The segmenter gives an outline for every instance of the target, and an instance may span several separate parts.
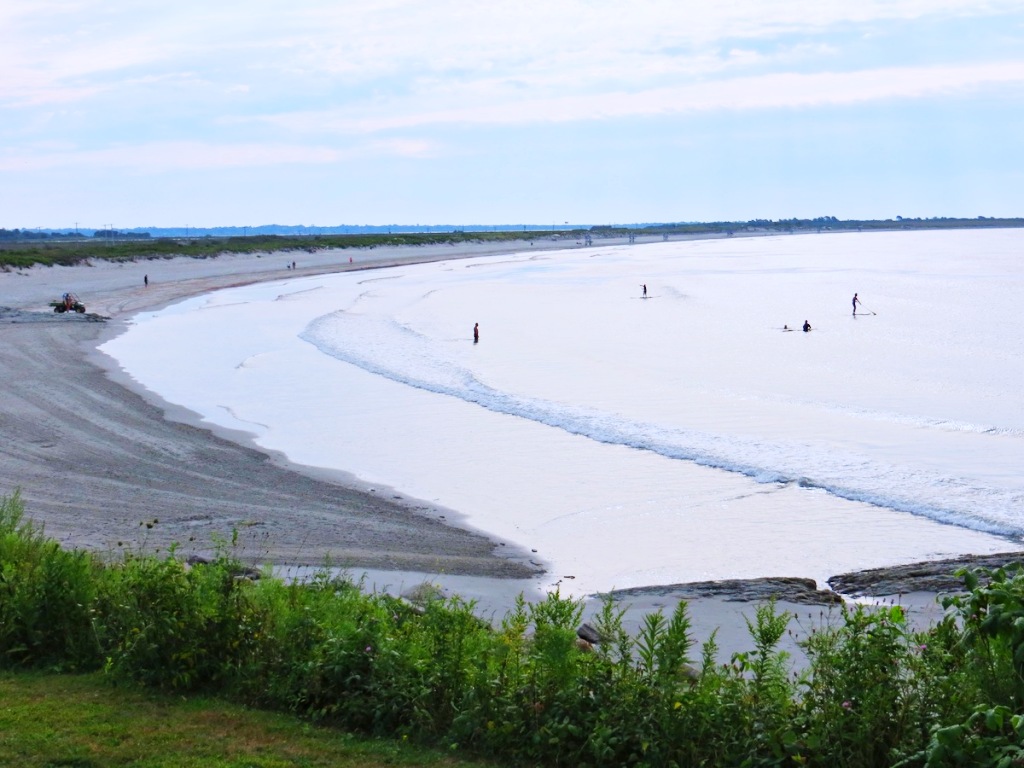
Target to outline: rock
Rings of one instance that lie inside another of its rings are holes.
[[[411,603],[423,606],[431,602],[445,599],[445,592],[439,585],[428,582],[423,582],[403,592],[402,597]]]
[[[842,597],[831,590],[820,590],[813,579],[794,577],[768,577],[752,579],[742,579],[699,582],[619,590],[608,593],[615,601],[632,596],[670,596],[680,600],[716,597],[732,602],[763,602],[773,599],[794,603],[816,605],[828,605],[842,603]]]
[[[976,555],[866,570],[834,576],[829,579],[829,584],[835,591],[851,597],[869,596],[874,597],[889,596],[917,592],[932,592],[940,594],[961,593],[965,591],[963,580],[954,575],[957,570],[978,568],[995,569],[1014,563],[1024,562],[1024,552],[1011,552],[988,555]]]
[[[584,623],[577,629],[577,637],[581,640],[593,645],[602,643],[602,638],[595,628],[588,623]]]
[[[235,577],[255,581],[260,579],[262,575],[261,571],[255,568],[243,566],[235,570],[234,573]]]

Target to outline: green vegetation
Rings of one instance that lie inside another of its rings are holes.
[[[142,259],[169,258],[180,256],[207,258],[221,254],[312,251],[323,249],[366,248],[403,245],[409,246],[469,242],[496,242],[534,239],[537,233],[507,232],[454,233],[421,233],[366,235],[285,236],[265,235],[242,237],[224,237],[94,240],[12,241],[0,240],[0,268],[17,268],[35,265],[72,265],[88,260],[130,261]]]
[[[135,699],[139,687],[166,695],[215,697],[220,701],[298,715],[313,724],[515,765],[578,766],[887,766],[1020,765],[1024,759],[1024,577],[1021,567],[964,574],[969,593],[947,601],[947,618],[922,633],[909,630],[900,607],[845,610],[840,625],[816,631],[804,644],[809,666],[796,675],[778,646],[791,617],[763,604],[748,623],[752,649],[721,663],[713,639],[698,649],[692,643],[687,604],[681,603],[671,616],[649,615],[636,639],[628,636],[611,602],[593,622],[603,642],[593,647],[577,638],[582,605],[554,593],[537,605],[518,604],[496,628],[483,624],[459,598],[431,600],[421,607],[386,595],[363,593],[358,585],[325,570],[307,584],[242,578],[240,565],[225,553],[214,562],[189,568],[174,558],[128,555],[111,564],[87,553],[65,551],[24,518],[22,503],[16,494],[0,501],[0,668],[97,673]]]
[[[637,231],[646,234],[691,234],[724,233],[729,235],[741,233],[771,233],[775,234],[841,231],[941,230],[948,229],[1014,228],[1024,227],[1024,219],[987,217],[965,218],[936,217],[930,218],[905,218],[898,215],[895,219],[875,220],[842,220],[832,216],[823,216],[810,219],[758,219],[741,222],[688,223],[651,225]]]
[[[70,265],[89,260],[127,261],[182,256],[205,258],[231,253],[262,253],[408,245],[455,244],[469,242],[502,242],[528,241],[555,236],[561,239],[577,238],[591,245],[594,238],[655,237],[765,233],[779,234],[808,232],[937,229],[1010,228],[1024,226],[1024,218],[902,218],[879,220],[840,220],[832,215],[809,219],[762,219],[728,222],[687,222],[622,226],[596,226],[587,228],[539,230],[533,227],[524,230],[416,232],[341,234],[255,234],[250,236],[210,235],[187,237],[151,237],[148,232],[97,230],[91,238],[74,234],[0,229],[0,270],[38,265]]]
[[[288,715],[253,710],[221,700],[195,696],[186,698],[125,686],[115,687],[100,673],[77,675],[36,672],[0,672],[0,768],[109,768],[117,765],[138,768],[383,768],[387,766],[423,766],[441,768],[483,768],[490,764],[396,740],[371,739],[310,724]]]

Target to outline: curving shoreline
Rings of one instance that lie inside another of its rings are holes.
[[[382,489],[372,489],[352,477],[319,473],[249,447],[246,435],[220,436],[199,424],[197,416],[159,400],[130,381],[96,346],[124,329],[125,319],[136,312],[232,285],[345,269],[362,269],[438,258],[469,257],[494,248],[462,249],[458,255],[437,247],[434,253],[414,250],[302,254],[310,266],[292,272],[273,256],[216,260],[177,259],[174,264],[154,262],[23,270],[0,274],[4,303],[14,298],[19,306],[0,310],[0,375],[6,383],[0,406],[0,494],[20,490],[28,515],[63,545],[113,553],[125,547],[164,550],[175,543],[183,554],[209,555],[220,542],[238,541],[233,551],[243,560],[255,564],[353,567],[524,579],[539,572],[525,555],[479,532],[457,527],[457,517]],[[54,314],[45,304],[68,289],[77,291],[87,303],[87,314]]]
[[[458,527],[458,516],[338,474],[325,475],[251,448],[246,435],[214,434],[193,415],[157,399],[128,380],[96,347],[138,312],[224,287],[329,272],[503,253],[567,248],[570,242],[540,242],[392,248],[136,262],[0,272],[0,302],[16,308],[0,314],[0,374],[8,384],[0,406],[0,494],[20,488],[29,516],[43,524],[47,534],[68,546],[113,552],[126,546],[164,549],[177,541],[183,554],[209,554],[216,540],[228,542],[237,530],[240,558],[251,563],[321,566],[327,559],[341,567],[481,577],[489,579],[528,579],[539,571],[528,555],[478,532]],[[758,602],[773,596],[788,604],[834,604],[837,594],[816,584],[810,597],[782,585],[792,579],[646,587],[615,595],[645,612],[681,600]],[[920,592],[932,604],[939,583],[919,579],[920,566],[900,566],[856,574],[854,581],[836,581],[834,589],[844,594],[894,595]],[[76,290],[89,307],[84,317],[46,313],[46,303],[65,290]],[[931,564],[949,575],[958,565]],[[302,261],[294,271],[285,267],[294,256]],[[1016,552],[995,559],[1016,560]]]

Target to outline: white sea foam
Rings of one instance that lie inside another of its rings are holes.
[[[681,242],[483,258],[302,279],[224,291],[138,318],[131,331],[104,346],[142,384],[220,425],[252,432],[259,443],[300,463],[337,468],[457,510],[473,525],[539,553],[554,575],[575,575],[569,592],[708,578],[792,574],[822,577],[841,570],[937,556],[1014,548],[1004,537],[1024,535],[1024,405],[1016,390],[1024,375],[1024,321],[1017,307],[1024,277],[1019,261],[1024,232],[1004,231],[845,234]],[[866,305],[857,319],[849,311],[854,290]],[[814,332],[782,332],[809,319]],[[481,342],[472,344],[473,323],[480,322]]]

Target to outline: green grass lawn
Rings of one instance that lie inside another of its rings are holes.
[[[101,674],[75,675],[0,672],[0,765],[4,768],[102,768],[125,766],[144,768],[327,768],[375,768],[379,766],[483,766],[493,765],[401,743],[371,740],[312,725],[286,715],[256,711],[210,699],[162,695],[126,687],[114,688]]]

